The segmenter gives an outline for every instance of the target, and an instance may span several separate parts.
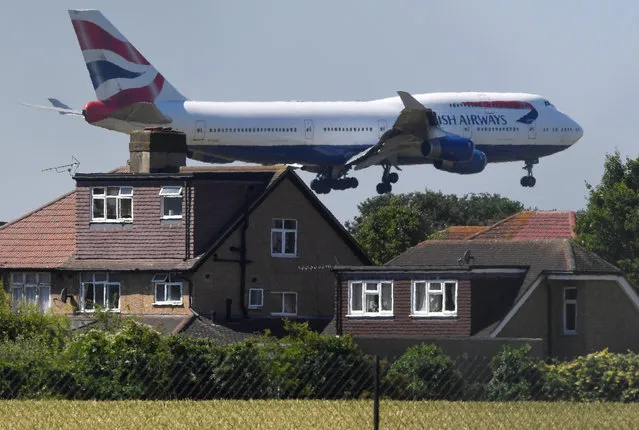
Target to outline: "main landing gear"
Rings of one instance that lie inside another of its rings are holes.
[[[523,169],[527,171],[527,175],[522,177],[520,181],[521,186],[526,187],[534,187],[536,183],[536,180],[532,173],[533,165],[538,163],[537,159],[533,160],[526,160]]]
[[[337,177],[334,177],[332,168],[327,171],[318,173],[316,179],[312,180],[310,185],[312,190],[318,194],[326,194],[333,190],[344,190],[357,188],[359,184],[357,178],[351,177],[347,177],[343,174],[338,174]]]
[[[398,181],[399,177],[396,172],[390,172],[390,165],[384,165],[383,167],[384,169],[381,182],[377,184],[376,188],[377,192],[381,195],[381,194],[390,193],[392,189],[392,185]]]

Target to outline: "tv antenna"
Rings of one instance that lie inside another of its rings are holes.
[[[48,168],[42,170],[42,172],[55,170],[57,174],[58,173],[61,173],[66,170],[71,176],[76,173],[77,170],[80,164],[80,163],[73,155],[72,157],[72,163]]]

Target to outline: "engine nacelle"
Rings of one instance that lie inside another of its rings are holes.
[[[429,140],[425,140],[422,142],[421,149],[423,155],[432,159],[452,161],[468,161],[473,157],[474,145],[472,141],[468,138],[460,136],[445,136]]]
[[[484,153],[479,150],[474,150],[473,156],[470,160],[457,162],[442,160],[437,160],[433,163],[435,168],[439,170],[460,174],[473,174],[482,172],[487,164],[487,159]]]

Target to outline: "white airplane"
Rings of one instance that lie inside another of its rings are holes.
[[[377,185],[378,194],[388,193],[399,176],[390,169],[405,165],[433,164],[436,169],[459,174],[473,174],[483,171],[487,163],[524,161],[527,174],[521,178],[521,186],[532,187],[536,181],[531,171],[540,158],[562,151],[578,141],[584,133],[581,126],[542,96],[524,93],[433,93],[414,95],[399,90],[399,96],[367,101],[302,102],[294,101],[250,102],[209,102],[189,100],[171,85],[117,29],[97,10],[68,10],[98,101],[90,101],[81,111],[73,109],[56,99],[50,98],[51,106],[34,106],[83,117],[89,124],[124,133],[149,127],[168,127],[186,133],[189,158],[212,163],[246,162],[264,164],[289,164],[317,174],[310,187],[318,193],[358,187],[357,178],[347,176],[347,172],[378,165],[383,167],[382,181]]]

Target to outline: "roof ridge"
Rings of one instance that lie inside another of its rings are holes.
[[[8,222],[0,227],[0,232],[5,229],[29,217],[34,215],[39,212],[68,197],[75,193],[78,190],[74,189],[69,192],[60,196],[55,199],[50,201],[39,207],[15,219]]]
[[[466,240],[474,240],[477,236],[488,232],[509,221],[515,217],[526,212],[533,212],[531,211],[522,211],[511,215],[489,226],[485,229],[468,237]]]

